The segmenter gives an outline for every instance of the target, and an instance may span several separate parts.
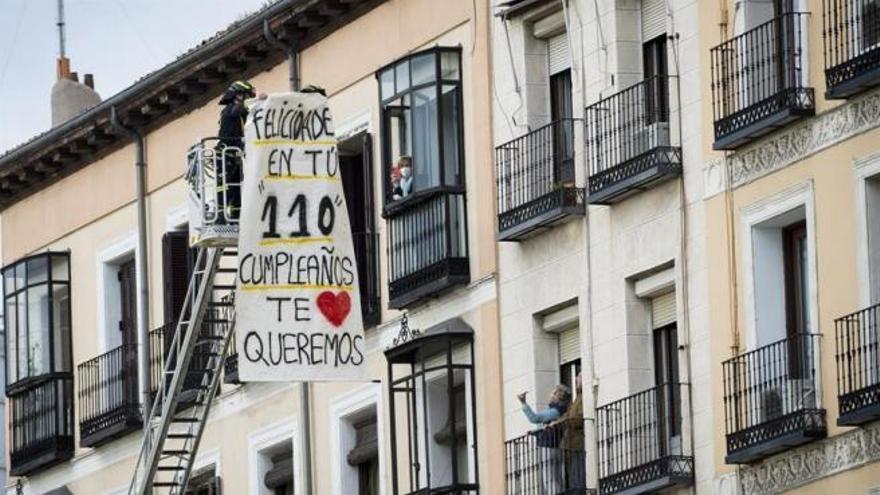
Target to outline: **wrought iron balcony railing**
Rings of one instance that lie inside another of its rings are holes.
[[[825,75],[826,81],[826,99],[846,98],[866,89],[880,84],[880,3],[874,0],[823,0],[823,24]]]
[[[726,462],[730,464],[748,463],[768,456],[774,453],[824,437],[827,433],[825,411],[819,404],[817,367],[819,362],[820,334],[797,334],[727,360],[723,362],[724,400],[727,451]]]
[[[583,446],[583,419],[571,419],[549,427],[537,429],[521,436],[505,442],[505,454],[507,495],[583,495],[587,492],[585,485],[586,458]],[[580,436],[579,440],[568,438],[576,435]]]
[[[683,441],[683,406],[689,398],[688,384],[662,384],[631,396],[597,408],[597,424],[599,467],[599,494],[623,493],[651,493],[668,487],[692,485],[694,477],[694,460],[688,449],[689,442]]]
[[[389,307],[402,308],[460,284],[465,284],[470,280],[467,237],[466,205],[464,192],[441,191],[428,193],[408,201],[405,207],[386,213],[388,217],[389,247]]]
[[[139,396],[137,345],[123,345],[82,363],[78,367],[77,374],[80,445],[88,447],[95,446],[140,428],[142,424]]]
[[[592,204],[612,203],[653,184],[680,175],[682,162],[677,127],[670,124],[670,95],[676,94],[677,77],[654,76],[595,103],[585,109],[586,129],[586,159],[589,176],[588,201]]]
[[[836,354],[839,415],[837,422],[840,425],[858,425],[880,418],[880,303],[870,307],[836,319]]]
[[[230,335],[230,340],[227,352],[227,357],[224,363],[224,383],[231,384],[240,384],[238,373],[238,362],[239,356],[236,350],[236,333],[234,328]]]
[[[711,49],[713,110],[714,118],[715,149],[734,149],[795,120],[815,113],[815,97],[813,88],[808,86],[806,74],[807,61],[806,55],[809,13],[792,12],[781,15]]]
[[[10,474],[14,476],[24,476],[73,457],[74,447],[74,405],[73,378],[71,373],[58,373],[34,379],[32,383],[20,387],[16,386],[13,392],[8,394],[9,402],[9,444]]]
[[[510,241],[523,239],[543,228],[547,228],[572,215],[584,215],[583,190],[575,186],[575,157],[574,138],[575,126],[579,119],[560,119],[497,147],[495,154],[497,184],[499,240]]]

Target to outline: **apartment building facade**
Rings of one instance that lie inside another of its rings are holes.
[[[299,383],[237,383],[235,355],[227,359],[223,384],[212,407],[187,493],[306,493],[305,480],[310,473],[312,493],[500,493],[503,489],[501,381],[495,281],[496,257],[492,195],[491,87],[488,3],[477,1],[386,0],[283,0],[266,6],[120,93],[0,157],[5,322],[9,361],[7,377],[10,493],[127,493],[142,435],[140,392],[146,391],[146,379],[138,373],[138,348],[148,348],[151,380],[155,386],[193,266],[186,233],[186,156],[192,145],[216,133],[219,95],[236,79],[249,79],[262,93],[286,92],[295,79],[325,88],[332,111],[360,275],[368,367],[362,383],[311,384],[309,446],[301,434]],[[146,146],[146,251],[137,249],[135,148],[131,136],[111,126],[111,110],[125,126],[144,135]],[[393,193],[391,173],[401,157],[410,157],[414,171],[412,188],[401,198]],[[146,342],[136,332],[139,311],[147,311],[151,331]],[[148,281],[139,280],[135,264],[144,259],[149,264]],[[148,310],[136,294],[148,282]]]
[[[874,493],[880,485],[877,387],[876,194],[880,84],[878,3],[871,1],[743,1],[701,2],[698,15],[709,27],[702,37],[704,133],[707,257],[714,262],[709,278],[713,405],[714,457],[718,493]]]
[[[507,493],[597,493],[712,492],[714,479],[709,326],[702,181],[704,104],[703,100],[698,1],[569,1],[496,2],[493,30],[496,98],[494,114],[499,242],[499,299],[503,362]],[[521,411],[516,395],[527,390],[531,407],[545,408],[552,388],[561,382],[575,389],[575,375],[581,374],[584,440],[578,458],[586,464],[586,483],[563,462],[541,457],[546,445]]]

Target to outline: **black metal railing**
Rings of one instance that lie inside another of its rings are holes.
[[[240,384],[238,373],[238,360],[239,356],[236,349],[236,333],[233,328],[230,335],[230,341],[228,347],[226,360],[224,362],[224,383],[231,384]]]
[[[869,87],[880,84],[880,4],[875,0],[823,0],[823,15],[824,58],[826,83],[826,96],[830,98],[845,98]]]
[[[137,345],[123,345],[80,364],[77,369],[79,422],[80,430],[80,444],[84,446],[94,446],[114,437],[139,428],[142,424],[138,390],[138,364]]]
[[[14,476],[22,476],[72,457],[74,450],[74,403],[73,378],[71,373],[59,373],[36,379],[29,385],[15,388],[13,392],[8,394],[9,402],[9,443],[10,473]]]
[[[378,234],[366,232],[359,232],[352,235],[354,251],[358,269],[361,303],[361,308],[364,325],[371,326],[378,324],[381,318],[381,303],[379,281],[379,239]]]
[[[389,307],[400,308],[436,294],[440,291],[469,280],[469,266],[467,248],[467,225],[464,193],[439,192],[425,197],[390,215],[388,219],[389,243]]]
[[[505,442],[505,459],[507,495],[582,495],[586,493],[585,482],[586,459],[583,444],[583,420],[573,418],[554,425],[534,430],[526,434]],[[579,439],[568,438],[578,434]]]
[[[825,410],[819,407],[817,368],[821,334],[797,334],[727,360],[723,362],[724,400],[728,463],[748,462],[825,435]]]
[[[653,76],[585,108],[586,134],[586,160],[589,177],[589,202],[606,202],[629,191],[666,177],[678,175],[681,170],[681,153],[677,136],[670,124],[670,94],[674,94],[678,78],[666,76]]]
[[[839,413],[838,424],[849,425],[860,424],[880,417],[880,303],[870,307],[842,317],[835,320],[836,330],[836,357]]]
[[[806,76],[806,54],[809,13],[793,12],[781,15],[711,49],[713,107],[715,142],[715,149],[732,149],[766,133],[794,119],[814,113],[815,100],[813,87],[808,87]]]
[[[644,391],[597,408],[597,423],[599,470],[599,492],[605,494],[616,493],[650,485],[652,491],[667,487],[693,484],[694,461],[682,436],[683,426],[683,405],[688,398],[688,385],[676,383],[659,385]]]
[[[567,214],[566,209],[582,209],[583,189],[575,187],[575,157],[574,138],[575,126],[581,119],[560,119],[537,129],[497,147],[495,153],[498,207],[499,237],[503,240],[518,239],[520,233],[526,233],[543,225],[551,224]]]

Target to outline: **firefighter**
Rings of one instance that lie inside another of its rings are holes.
[[[224,179],[218,182],[217,187],[219,216],[218,221],[223,224],[229,219],[238,219],[241,202],[240,186],[242,179],[242,157],[241,153],[244,149],[244,125],[249,111],[244,100],[256,97],[255,87],[249,82],[239,80],[231,84],[218,103],[223,106],[220,116],[218,137],[219,143],[216,149],[218,156],[223,158]],[[266,97],[261,94],[261,99]]]

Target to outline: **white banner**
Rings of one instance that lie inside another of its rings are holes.
[[[324,97],[315,93],[282,93],[256,103],[248,116],[245,131],[245,157],[239,244],[239,277],[235,305],[239,378],[243,381],[357,381],[370,379],[361,368],[365,366],[364,341],[356,265],[348,214],[341,179],[332,119]]]

